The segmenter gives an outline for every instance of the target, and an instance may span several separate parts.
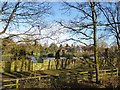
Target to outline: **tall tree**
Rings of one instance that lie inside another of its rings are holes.
[[[2,43],[2,54],[7,54],[12,50],[13,46],[13,45],[6,46],[8,45],[6,44],[13,43],[15,42],[13,40],[9,38],[10,39],[5,39]],[[9,51],[8,52],[8,50],[9,50]]]
[[[55,43],[51,43],[51,45],[49,47],[49,51],[52,52],[55,56],[55,52],[59,51],[58,50],[58,47]]]
[[[69,47],[69,45],[67,43],[65,47]]]
[[[61,49],[63,47],[62,44],[60,44],[59,49]]]
[[[80,14],[77,19],[70,21],[69,24],[65,24],[65,22],[63,25],[63,22],[58,22],[65,28],[67,28],[72,31],[70,32],[76,33],[75,35],[78,34],[77,36],[79,35],[78,39],[74,38],[67,39],[70,40],[74,40],[84,44],[87,45],[86,43],[81,40],[88,40],[93,39],[94,43],[94,57],[95,61],[96,75],[96,81],[98,84],[99,80],[99,66],[98,57],[97,42],[97,23],[100,21],[97,21],[97,19],[100,14],[99,9],[97,7],[98,3],[93,2],[79,3],[80,2],[72,3],[64,2],[65,6],[66,7],[62,9],[66,9],[68,10],[73,9],[77,10]],[[87,23],[86,21],[87,19]]]
[[[97,26],[96,28],[97,20],[97,16],[98,18],[97,13],[95,10],[95,5],[96,7],[95,3],[96,4],[95,2],[91,3],[93,2],[89,3],[91,4],[92,12],[92,19],[93,23],[94,35],[94,55],[96,67],[96,80],[98,84],[99,80],[99,67],[98,56],[97,43]]]

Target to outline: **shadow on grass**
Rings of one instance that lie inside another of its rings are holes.
[[[85,80],[81,82],[79,82],[79,84],[77,79],[70,78],[69,80],[65,80],[65,76],[64,79],[62,76],[61,78],[57,78],[57,79],[52,81],[51,84],[51,88],[100,88],[100,85],[96,84],[95,82],[85,81]],[[63,80],[62,81],[62,79],[63,79]],[[68,83],[68,81],[69,81],[69,82]]]
[[[29,76],[30,74],[30,72],[18,72],[16,73],[23,74],[25,76]]]
[[[2,78],[16,78],[16,76],[9,73],[3,72],[2,74]]]

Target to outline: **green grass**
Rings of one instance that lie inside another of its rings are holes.
[[[53,74],[54,75],[62,73],[62,72],[67,73],[71,72],[75,73],[79,71],[83,71],[94,70],[94,68],[79,68],[77,69],[69,69],[57,70],[45,70],[44,72],[48,74]]]
[[[62,72],[66,73],[71,72],[75,73],[79,71],[86,71],[91,70],[95,70],[95,68],[78,68],[74,69],[69,69],[57,70],[45,70],[44,73],[49,74],[54,74],[52,75],[60,74]],[[108,66],[104,67],[100,67],[100,69],[110,69],[114,67],[111,66]]]
[[[100,69],[111,69],[115,67],[112,66],[103,66],[105,67],[100,67]]]
[[[6,55],[2,55],[2,57],[7,56],[15,56],[12,54],[4,54]]]
[[[69,69],[55,70],[47,70],[39,71],[37,72],[36,70],[36,74],[42,75],[40,74],[42,73],[50,75],[58,75],[58,79],[56,78],[57,79],[52,81],[55,81],[51,83],[50,81],[50,84],[56,87],[58,86],[59,87],[66,86],[66,84],[72,83],[73,87],[74,85],[78,85],[79,87],[78,83],[75,82],[78,80],[83,80],[82,83],[84,80],[89,81],[89,79],[88,75],[79,75],[78,71],[79,72],[80,71],[84,71],[95,70],[95,68],[79,68],[75,69]],[[30,74],[32,72],[13,72],[11,73],[3,73],[6,75],[4,76],[8,76],[14,78],[18,77],[17,78],[21,76],[26,76]],[[33,83],[31,80],[30,82],[25,82],[24,84],[25,86],[25,83],[26,83],[26,86],[30,85],[28,86],[30,86],[36,83],[36,85],[41,84],[40,85],[44,86],[42,84],[44,84],[48,85],[48,83],[45,83],[44,80],[41,80],[41,83],[40,82],[40,81],[38,82],[34,80]],[[112,66],[110,67],[111,66],[108,66],[104,67],[100,67],[100,69],[109,69],[113,68]],[[110,75],[107,76],[111,77]],[[71,87],[71,86],[72,85],[68,86]],[[35,73],[34,71],[33,73]],[[37,87],[39,86],[35,86]],[[47,87],[46,85],[45,87]],[[46,82],[46,79],[45,80]]]
[[[69,69],[55,70],[43,70],[42,73],[53,75],[58,75],[62,73],[64,74],[68,74],[71,73],[69,74],[76,73],[77,75],[78,71],[84,71],[95,70],[95,68],[75,68],[77,69],[73,68],[75,69]],[[29,76],[30,74],[30,72],[13,72],[9,73],[6,72],[2,74],[9,77],[18,77]],[[105,66],[107,67],[100,67],[100,69],[111,69],[114,67],[110,66]]]

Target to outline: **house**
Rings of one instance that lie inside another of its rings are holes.
[[[68,52],[81,53],[93,53],[94,52],[94,48],[93,45],[89,45],[89,46],[75,47],[77,48],[69,47],[64,47],[60,49],[60,53],[64,53],[63,52],[65,53]]]
[[[86,46],[82,46],[81,48],[82,50],[80,51],[87,53],[93,53],[94,51],[94,46],[93,45],[90,45]]]
[[[71,52],[75,49],[71,47],[64,47],[60,49],[60,53],[64,53],[63,52],[65,53],[68,52]]]

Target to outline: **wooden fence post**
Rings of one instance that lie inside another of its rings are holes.
[[[19,84],[19,79],[17,79],[16,82],[16,87],[17,89],[19,85],[18,82]]]
[[[117,76],[118,78],[118,74],[119,70],[120,69],[116,68],[117,70]]]
[[[104,73],[104,77],[106,77],[106,71],[104,70],[103,69]]]
[[[50,70],[50,66],[51,62],[50,64],[51,60],[49,58],[48,66],[48,70]]]
[[[39,82],[41,78],[42,77],[39,77]]]
[[[75,67],[75,59],[74,61],[74,69]]]
[[[112,70],[111,75],[112,77],[113,75],[113,71],[114,69],[112,67],[111,72]]]

